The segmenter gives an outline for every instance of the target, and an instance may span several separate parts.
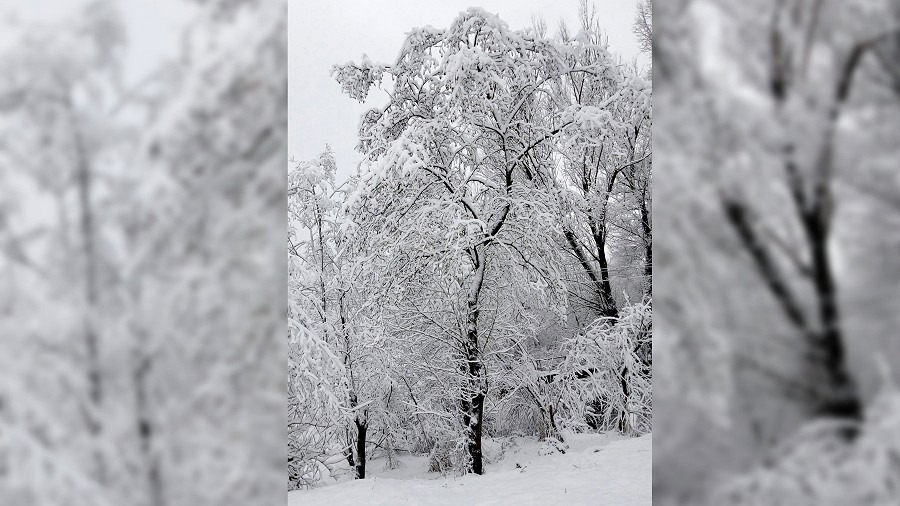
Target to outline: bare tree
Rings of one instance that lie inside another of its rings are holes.
[[[633,31],[638,40],[641,51],[649,53],[652,49],[652,11],[651,0],[639,0],[633,26]]]

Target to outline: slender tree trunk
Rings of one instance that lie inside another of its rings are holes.
[[[564,438],[559,430],[555,420],[555,413],[553,405],[551,400],[551,404],[548,406],[549,412],[549,422],[551,433],[551,435],[557,439],[561,442],[565,442]]]
[[[74,142],[76,162],[77,191],[80,210],[80,232],[83,243],[84,265],[84,290],[86,310],[84,325],[84,339],[86,351],[86,360],[88,397],[93,409],[84,409],[84,416],[89,433],[95,440],[99,438],[103,429],[101,421],[96,414],[100,411],[104,400],[103,381],[100,362],[99,337],[95,326],[96,310],[98,303],[97,268],[94,215],[92,205],[93,177],[88,151],[80,134],[72,105],[67,102],[69,120]],[[106,466],[102,451],[98,449],[94,453],[97,481],[102,484],[106,482]]]
[[[147,379],[151,366],[150,358],[146,356],[139,356],[135,366],[133,376],[137,416],[136,421],[141,450],[146,466],[146,480],[148,491],[149,505],[154,506],[165,506],[163,482],[159,459],[154,450],[154,440],[156,436],[156,428],[151,419],[147,396]]]
[[[644,242],[645,254],[644,274],[646,279],[647,286],[646,291],[647,295],[652,295],[652,236],[651,215],[648,208],[646,199],[647,189],[642,190],[640,202],[640,212],[642,233]]]
[[[628,429],[628,422],[627,418],[628,414],[627,408],[629,399],[631,392],[629,381],[630,371],[627,365],[623,365],[620,382],[623,401],[623,405],[618,418],[617,429],[622,434],[626,434]]]
[[[825,375],[826,398],[818,406],[816,414],[858,420],[862,418],[862,404],[855,385],[847,368],[844,340],[840,325],[837,288],[831,268],[831,261],[828,249],[829,222],[824,210],[819,210],[814,214],[810,214],[805,217],[804,222],[811,253],[812,277],[817,300],[817,308],[821,329],[812,332],[809,337],[812,346],[822,351],[821,360]]]

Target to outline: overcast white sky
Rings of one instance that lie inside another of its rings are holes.
[[[131,82],[137,81],[156,68],[164,58],[172,57],[177,53],[181,32],[196,11],[195,6],[184,0],[116,0],[114,3],[120,10],[128,29],[129,49],[126,65],[126,79]],[[68,17],[88,3],[89,0],[0,0],[0,30],[9,27],[27,27],[29,22],[54,22]],[[0,33],[0,48],[10,41]]]
[[[551,34],[555,34],[558,21],[563,18],[570,28],[578,28],[578,0],[316,0],[290,0],[289,5],[288,47],[289,51],[289,156],[299,160],[311,159],[323,151],[326,144],[330,144],[335,152],[340,182],[352,174],[361,156],[354,151],[359,117],[369,107],[384,105],[386,95],[372,93],[366,104],[361,104],[341,93],[340,86],[329,76],[332,65],[357,61],[364,52],[373,60],[392,63],[396,57],[407,32],[414,27],[429,25],[440,28],[448,27],[457,14],[473,5],[498,14],[513,30],[531,26],[532,15],[539,14],[546,20]],[[636,0],[594,0],[602,26],[609,38],[610,49],[627,59],[638,58],[639,64],[648,65],[649,57],[640,54],[632,26],[636,10]]]

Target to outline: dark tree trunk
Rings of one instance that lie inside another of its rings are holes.
[[[818,415],[858,420],[862,419],[862,405],[855,385],[847,369],[846,355],[841,328],[836,285],[831,267],[831,261],[828,251],[829,222],[823,210],[815,214],[805,215],[804,226],[810,246],[813,283],[816,295],[821,330],[812,332],[809,338],[813,347],[821,350],[821,365],[825,375],[825,389],[827,394],[816,409]]]
[[[468,386],[467,391],[463,393],[463,397],[460,404],[463,415],[463,422],[466,431],[467,445],[467,450],[471,459],[471,465],[470,472],[483,475],[482,431],[483,426],[484,394],[480,386],[482,370],[480,361],[477,356],[477,347],[472,347],[467,344],[467,353],[465,370]],[[477,339],[477,333],[473,336],[471,332],[469,338]],[[477,320],[477,309],[474,313]]]
[[[607,235],[604,223],[596,223],[589,215],[588,220],[592,232],[595,248],[595,254],[599,267],[599,282],[597,286],[598,296],[601,302],[601,316],[616,319],[618,318],[618,309],[613,297],[609,269],[609,265],[606,253],[606,245]]]
[[[598,316],[617,318],[618,312],[613,299],[605,251],[601,250],[597,256],[599,260],[599,269],[594,267],[585,253],[576,235],[570,230],[564,230],[564,236],[572,251],[578,260],[581,267],[590,279],[593,295],[597,302],[596,312]]]
[[[361,412],[357,409],[358,403],[358,397],[353,391],[349,394],[350,408],[356,410],[355,422],[356,430],[356,438],[354,443],[353,435],[348,428],[348,438],[349,440],[347,458],[350,465],[355,471],[355,479],[365,479],[366,447],[365,449],[368,420],[367,417],[367,409]],[[354,445],[355,447],[355,456],[354,453]]]
[[[467,304],[468,313],[466,333],[464,347],[465,357],[461,369],[466,378],[466,389],[461,400],[461,405],[464,425],[466,429],[467,448],[471,461],[471,472],[478,474],[483,474],[482,435],[484,402],[485,397],[483,372],[478,341],[479,297],[484,278],[485,258],[476,252],[476,263],[475,278],[472,285]]]
[[[549,418],[551,435],[557,439],[561,442],[565,442],[563,437],[558,428],[555,419],[555,413],[554,408],[551,403],[548,408],[549,410]]]
[[[625,365],[623,365],[620,381],[622,394],[624,402],[618,418],[618,430],[621,434],[625,434],[627,430],[627,406],[631,391],[630,386],[628,381],[630,373],[629,368]]]
[[[831,197],[827,182],[820,182],[816,193],[811,197],[803,195],[798,188],[794,188],[799,222],[804,233],[804,246],[809,255],[809,263],[805,265],[804,278],[809,281],[813,312],[799,301],[809,296],[794,288],[780,270],[775,251],[762,238],[754,222],[754,216],[745,202],[740,199],[725,197],[723,201],[726,217],[742,241],[767,287],[778,302],[787,319],[800,333],[807,349],[810,385],[813,394],[805,401],[813,416],[833,417],[854,421],[862,419],[862,402],[855,384],[847,368],[844,338],[841,327],[837,288],[832,269],[828,246],[830,229]],[[796,169],[788,163],[787,173],[794,174]]]
[[[365,479],[366,457],[366,443],[367,423],[357,418],[356,421],[357,434],[356,445],[356,462],[355,467],[357,479]]]
[[[644,276],[645,274],[647,284],[646,293],[652,296],[652,235],[651,214],[647,206],[646,193],[643,189],[641,198],[640,207],[642,233],[644,241],[645,255]]]
[[[483,422],[483,414],[484,396],[481,392],[472,397],[471,408],[471,417],[469,423],[469,432],[468,451],[472,461],[472,472],[479,475],[483,474],[482,432]]]

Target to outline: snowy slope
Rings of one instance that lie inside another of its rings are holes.
[[[519,439],[518,444],[505,452],[501,461],[486,466],[486,474],[482,476],[447,477],[425,473],[427,463],[425,457],[406,457],[402,469],[378,472],[383,463],[377,460],[369,463],[373,476],[364,480],[347,481],[306,491],[294,491],[289,494],[288,506],[383,505],[419,505],[423,506],[458,505],[484,506],[491,505],[593,505],[627,506],[651,504],[651,435],[630,439],[607,435],[578,435],[567,438],[570,447],[565,454],[539,455],[546,446],[531,440]]]

